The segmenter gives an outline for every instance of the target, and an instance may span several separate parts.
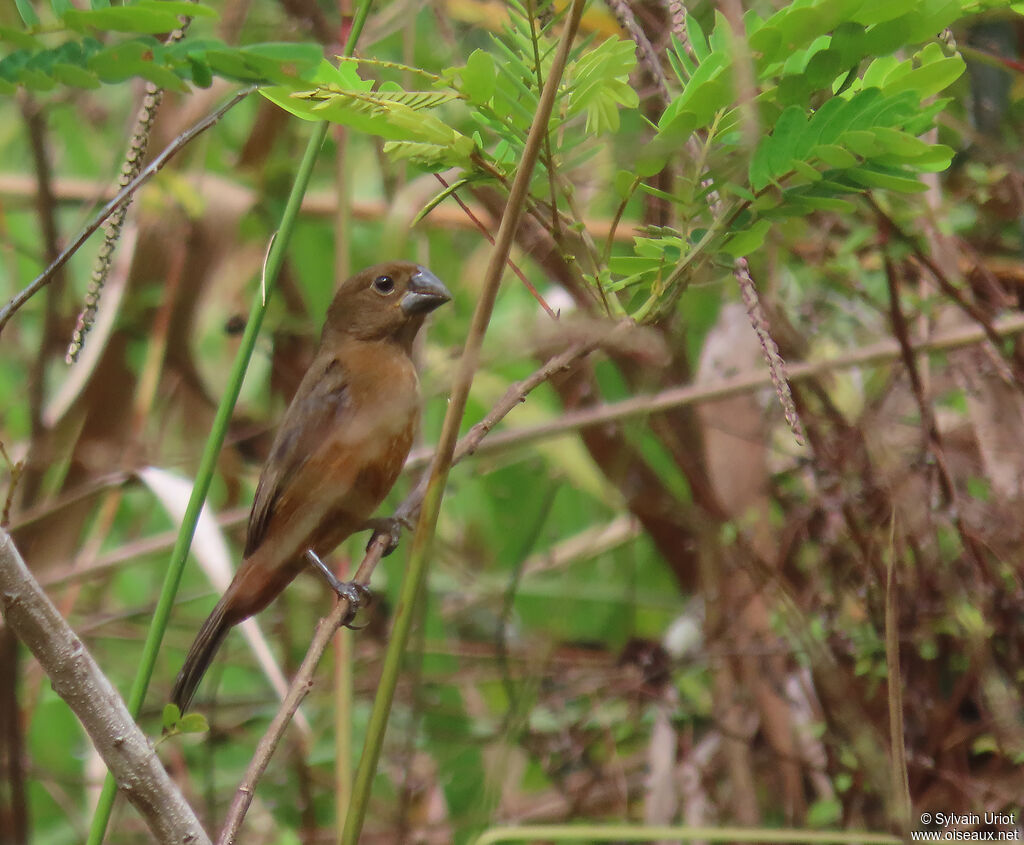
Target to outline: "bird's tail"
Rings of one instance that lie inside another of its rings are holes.
[[[234,623],[226,616],[227,602],[224,597],[220,600],[197,634],[176,680],[171,695],[171,702],[177,705],[182,715],[186,712],[204,675],[218,650]]]

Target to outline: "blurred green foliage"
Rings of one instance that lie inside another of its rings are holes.
[[[889,818],[856,740],[884,735],[887,672],[878,549],[888,547],[890,503],[911,509],[899,573],[908,697],[945,724],[909,715],[908,745],[941,774],[914,769],[915,799],[952,802],[942,783],[968,783],[992,802],[1016,752],[1012,719],[996,720],[990,672],[1019,685],[1020,641],[1013,632],[1020,563],[1003,496],[972,450],[954,454],[963,480],[955,508],[935,494],[933,453],[921,446],[921,413],[891,368],[832,374],[803,396],[801,410],[818,436],[811,459],[795,454],[768,410],[758,431],[779,552],[779,580],[800,610],[769,608],[774,641],[736,644],[727,637],[748,608],[704,574],[686,586],[653,536],[638,528],[559,559],[559,546],[636,511],[634,474],[617,482],[575,432],[479,456],[454,469],[445,502],[418,653],[413,652],[375,791],[377,833],[401,837],[414,828],[465,841],[500,815],[522,819],[540,805],[559,818],[638,818],[653,721],[666,711],[680,760],[709,737],[728,740],[719,678],[751,648],[758,674],[779,690],[815,666],[813,647],[831,650],[833,675],[858,718],[839,708],[823,681],[800,729],[822,740],[823,759],[805,765],[806,807],[786,816],[777,799],[786,758],[760,732],[745,739],[764,823],[882,828]],[[52,520],[24,549],[43,581],[68,566],[93,527],[99,494],[73,514],[58,508],[62,496],[144,463],[190,475],[237,343],[224,326],[246,310],[308,127],[278,112],[335,122],[312,193],[332,197],[341,126],[346,128],[347,266],[362,267],[397,252],[429,264],[457,295],[432,324],[422,352],[423,444],[435,442],[489,247],[432,174],[439,171],[490,227],[517,162],[560,22],[529,5],[474,5],[482,23],[383,3],[360,61],[338,63],[283,6],[255,3],[230,47],[218,35],[220,3],[188,7],[195,30],[177,46],[158,41],[186,4],[148,2],[86,8],[20,1],[0,19],[0,81],[43,107],[59,204],[52,211],[63,238],[78,229],[119,160],[134,100],[128,80],[147,79],[173,90],[164,144],[222,80],[273,83],[231,112],[139,197],[138,255],[124,303],[88,387],[49,431],[38,499]],[[972,144],[962,57],[946,28],[961,39],[976,16],[1007,12],[1003,3],[803,0],[777,8],[751,2],[740,28],[703,3],[685,17],[689,43],[666,37],[659,43],[670,99],[660,104],[625,32],[595,17],[574,51],[531,194],[531,215],[563,233],[554,249],[598,314],[630,315],[652,325],[681,366],[667,376],[645,358],[631,367],[607,352],[595,365],[596,400],[609,403],[687,382],[734,292],[726,281],[733,258],[749,254],[764,295],[796,326],[789,349],[809,361],[890,337],[890,262],[912,264],[913,248],[884,228],[861,198],[867,195],[918,240],[926,217],[984,254],[1019,261],[1019,215],[1006,212],[1020,149],[958,160]],[[273,302],[211,499],[217,514],[249,506],[266,436],[283,408],[336,285],[337,232],[331,212],[311,202],[293,240],[280,298]],[[147,488],[126,485],[97,558],[137,550],[88,577],[47,583],[118,688],[129,685],[168,552],[144,543],[174,526]],[[247,648],[234,636],[203,690],[209,733],[160,746],[214,828],[277,704]],[[75,842],[89,817],[87,742],[48,684],[30,667],[21,674],[34,842]],[[4,332],[0,369],[0,441],[19,458],[38,440],[26,376],[42,360],[44,405],[72,380],[60,357],[90,275],[87,249],[48,295],[58,319],[48,330],[45,298],[33,299]],[[277,755],[258,791],[259,822],[270,842],[327,839],[334,825],[335,701],[325,679],[303,706],[313,734]],[[564,317],[552,330],[533,296],[511,276],[503,288],[467,413],[467,428],[576,325],[557,272],[520,243],[515,262]],[[733,572],[749,533],[746,516],[707,511],[681,459],[705,448],[681,423],[668,438],[642,418],[615,427],[667,495],[666,520],[690,524],[709,571]],[[3,186],[0,293],[11,296],[45,263],[33,192]],[[329,599],[319,581],[302,577],[260,619],[287,671],[295,668]],[[193,632],[215,599],[207,578],[190,565],[143,725],[156,737],[165,695]],[[378,608],[356,642],[354,733],[362,736],[386,619],[403,571],[401,549],[375,573]],[[135,437],[125,425],[161,307],[175,309],[158,391]],[[1,177],[33,173],[32,147],[12,96],[0,123]],[[701,788],[723,824],[735,820],[734,781],[716,753]],[[556,420],[566,412],[561,393],[545,385],[512,415],[514,426]],[[950,356],[935,356],[941,411],[966,420],[971,394],[946,374]],[[693,636],[659,668],[627,656],[637,640],[664,645],[679,624]],[[920,320],[949,308],[932,287],[904,285],[899,302]],[[991,581],[968,568],[963,518],[991,549]],[[921,190],[953,161],[940,206],[927,206]],[[126,811],[108,841],[148,841]],[[163,297],[175,259],[186,268],[178,301]],[[1024,111],[1018,85],[1008,96],[1006,125],[1020,127]],[[237,556],[244,530],[236,522],[224,530]],[[340,554],[358,559],[366,538],[354,538]],[[393,508],[412,485],[405,478],[384,507]]]

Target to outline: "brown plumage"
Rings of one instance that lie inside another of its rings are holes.
[[[197,635],[174,686],[171,699],[184,713],[190,704],[201,679],[230,628],[266,607],[308,564],[304,556],[308,549],[322,557],[367,523],[396,480],[411,447],[419,418],[420,401],[417,375],[411,357],[412,344],[428,313],[451,298],[445,286],[425,268],[409,262],[390,262],[369,268],[343,282],[330,306],[317,353],[282,420],[260,478],[250,516],[243,561],[225,593]]]

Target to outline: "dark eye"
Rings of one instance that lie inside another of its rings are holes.
[[[381,275],[376,278],[373,283],[373,287],[379,294],[388,295],[393,292],[395,287],[394,280],[389,275]]]

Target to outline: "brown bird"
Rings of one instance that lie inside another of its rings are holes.
[[[410,262],[388,262],[364,270],[342,283],[329,308],[318,350],[283,419],[258,483],[249,521],[243,562],[225,593],[199,631],[176,681],[170,700],[185,713],[204,674],[230,628],[266,607],[307,566],[328,554],[353,533],[374,526],[370,518],[396,481],[410,450],[419,419],[420,403],[418,379],[411,357],[412,344],[428,313],[452,298],[445,286],[428,269]],[[359,599],[355,587],[334,582],[347,599]]]

